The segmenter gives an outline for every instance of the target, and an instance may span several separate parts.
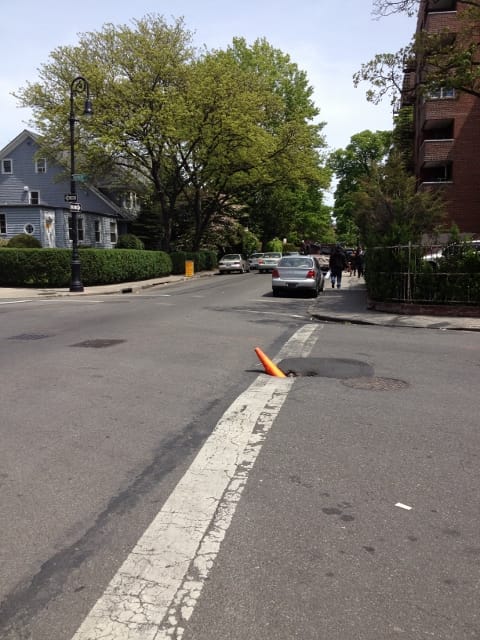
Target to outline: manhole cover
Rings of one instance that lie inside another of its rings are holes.
[[[112,346],[126,342],[126,340],[118,339],[94,339],[92,340],[87,340],[70,346],[75,347],[98,348],[104,348]]]
[[[367,378],[373,376],[374,370],[370,364],[359,360],[336,358],[290,358],[282,360],[277,366],[288,376],[293,377],[324,377],[341,379],[358,378]]]
[[[402,390],[409,387],[408,383],[402,380],[389,378],[373,377],[362,377],[358,378],[354,378],[342,380],[342,384],[349,387],[357,389],[373,391],[381,391]]]
[[[14,336],[9,337],[8,339],[13,340],[21,340],[25,341],[34,340],[38,340],[50,337],[49,335],[45,334],[32,334],[24,333],[26,334],[21,334]]]

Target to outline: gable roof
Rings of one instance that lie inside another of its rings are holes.
[[[40,136],[30,130],[24,129],[20,134],[7,144],[4,148],[0,150],[0,159],[8,157],[12,152],[14,150],[30,138],[34,142],[38,145],[40,145]],[[97,196],[107,207],[111,209],[113,214],[127,220],[133,219],[131,213],[126,211],[119,206],[95,186],[94,186],[86,182],[82,185]],[[65,163],[60,160],[55,163],[59,166],[65,166]]]

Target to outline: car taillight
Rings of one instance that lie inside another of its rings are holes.
[[[279,278],[279,273],[277,269],[273,269],[272,273],[272,277],[275,278]]]
[[[315,277],[315,271],[313,270],[309,270],[307,274],[306,273],[306,278],[309,279],[314,279]]]

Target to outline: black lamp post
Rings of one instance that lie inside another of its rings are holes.
[[[89,85],[86,79],[82,76],[78,76],[71,82],[70,89],[70,114],[69,118],[70,130],[70,172],[71,176],[70,185],[70,208],[72,223],[72,245],[71,276],[70,291],[75,292],[82,292],[84,288],[80,278],[80,261],[78,249],[78,222],[77,213],[81,210],[76,197],[75,154],[75,117],[74,100],[76,95],[80,93],[86,93],[83,115],[92,115],[93,111],[90,96]]]

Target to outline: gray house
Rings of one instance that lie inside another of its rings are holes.
[[[64,166],[54,164],[39,155],[38,137],[29,130],[25,130],[0,151],[0,238],[9,239],[18,234],[26,233],[36,237],[44,247],[70,248],[72,243],[72,226],[70,206],[65,197],[70,193],[70,178],[66,173]],[[116,203],[95,187],[79,181],[76,185],[77,200],[82,210],[77,214],[78,224],[78,245],[96,248],[114,248],[119,235],[127,231],[128,224],[138,212],[135,193],[122,194],[120,203]]]

